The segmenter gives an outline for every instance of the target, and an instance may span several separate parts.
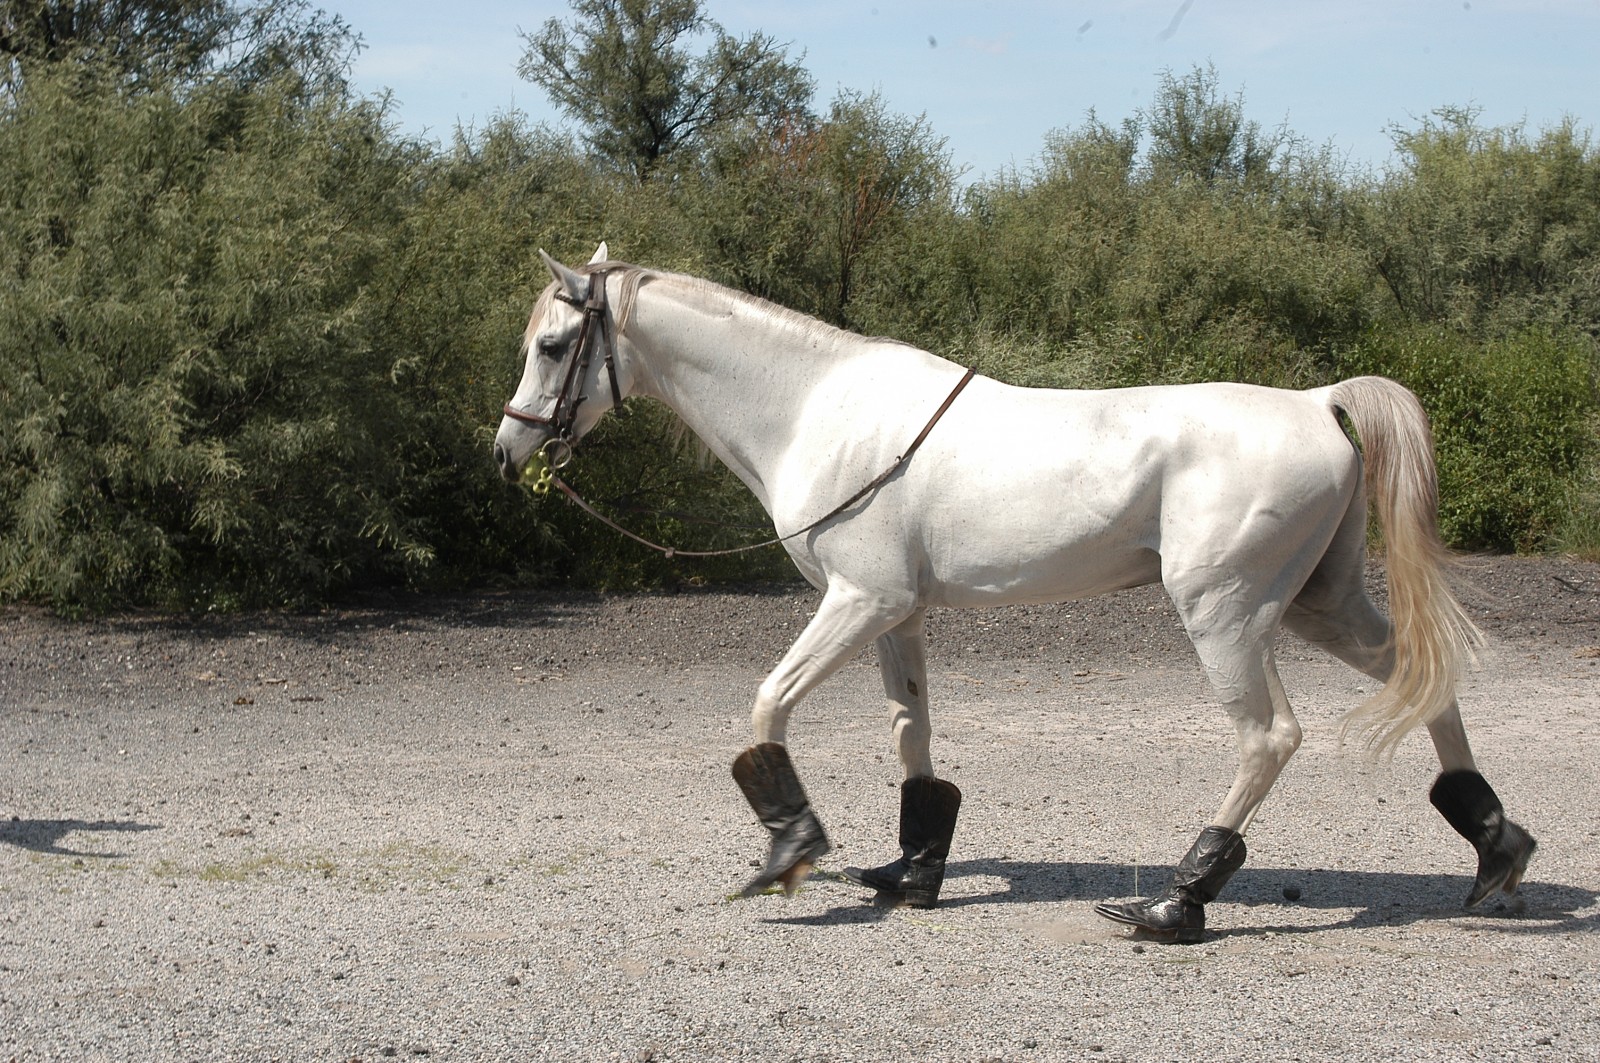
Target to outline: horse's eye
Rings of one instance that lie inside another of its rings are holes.
[[[552,338],[543,338],[538,341],[537,346],[538,351],[543,357],[555,359],[560,357],[562,348],[560,342]]]

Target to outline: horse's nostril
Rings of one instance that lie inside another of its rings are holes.
[[[508,453],[501,444],[496,443],[493,448],[494,459],[503,477],[510,481],[515,481],[518,477],[518,471],[511,461]]]

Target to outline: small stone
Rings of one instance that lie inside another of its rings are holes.
[[[1283,887],[1282,894],[1285,899],[1291,901],[1296,901],[1300,900],[1302,893],[1298,887]]]

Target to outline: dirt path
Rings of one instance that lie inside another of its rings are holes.
[[[935,912],[891,911],[822,874],[793,899],[730,900],[764,843],[727,770],[747,740],[750,691],[807,618],[816,596],[793,588],[639,596],[520,594],[376,604],[317,617],[255,616],[192,624],[145,616],[70,626],[28,609],[0,613],[0,1059],[122,1060],[1303,1059],[1600,1059],[1600,565],[1503,559],[1479,567],[1470,599],[1497,652],[1464,688],[1465,711],[1484,772],[1542,844],[1517,910],[1460,911],[1473,856],[1425,801],[1435,769],[1425,741],[1410,740],[1390,765],[1337,750],[1336,722],[1366,681],[1293,642],[1283,644],[1282,671],[1309,738],[1250,832],[1251,858],[1210,913],[1211,939],[1192,948],[1134,942],[1090,913],[1092,901],[1153,889],[1221,798],[1233,770],[1231,738],[1158,591],[1131,592],[1087,604],[934,617],[931,663],[938,767],[967,794],[944,901]],[[790,744],[836,849],[822,871],[890,856],[898,783],[870,653],[825,685],[797,714]]]

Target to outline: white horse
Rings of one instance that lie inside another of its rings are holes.
[[[1446,585],[1436,525],[1436,483],[1429,424],[1415,396],[1393,381],[1369,376],[1301,392],[1225,383],[1094,391],[1026,389],[975,376],[947,360],[899,342],[858,336],[703,280],[607,261],[605,246],[578,271],[544,257],[555,280],[538,300],[525,333],[526,369],[495,438],[495,460],[512,481],[537,452],[564,464],[572,445],[625,396],[646,395],[666,403],[759,498],[804,577],[825,593],[814,618],[757,691],[752,714],[755,744],[734,761],[734,776],[772,838],[768,861],[745,895],[780,882],[791,892],[829,845],[784,747],[787,720],[806,694],[870,643],[876,644],[903,781],[898,860],[845,874],[912,906],[936,903],[960,801],[959,790],[933,773],[923,627],[927,609],[1068,600],[1161,580],[1237,733],[1239,764],[1231,789],[1159,895],[1096,908],[1104,916],[1164,939],[1201,940],[1206,905],[1245,860],[1244,832],[1302,737],[1274,665],[1273,637],[1282,625],[1382,683],[1382,690],[1350,719],[1381,750],[1421,724],[1428,730],[1443,769],[1429,796],[1450,824],[1476,847],[1480,863],[1467,905],[1516,887],[1536,846],[1477,771],[1453,693],[1459,668],[1480,637]],[[1369,492],[1385,534],[1392,623],[1374,607],[1363,586]]]

